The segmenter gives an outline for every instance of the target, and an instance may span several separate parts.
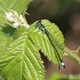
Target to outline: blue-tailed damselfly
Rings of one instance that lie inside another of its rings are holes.
[[[60,57],[58,51],[56,50],[55,43],[56,45],[56,46],[60,48],[62,50],[64,50],[64,47],[55,39],[45,27],[41,22],[41,20],[40,20],[36,23],[36,27],[37,27],[43,32],[46,34],[51,43],[51,45],[52,45],[57,57],[59,60],[63,68],[64,67],[65,69],[65,64],[64,63]]]

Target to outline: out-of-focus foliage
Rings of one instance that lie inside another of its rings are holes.
[[[64,13],[64,12],[67,8],[69,6],[72,4],[77,3],[77,1],[75,0],[34,0],[29,6],[28,11],[30,15],[31,16],[27,16],[28,22],[32,23],[34,21],[38,19],[45,18],[52,19],[53,17],[53,20],[55,16],[59,16],[60,14]],[[36,18],[35,16],[36,14]]]
[[[73,74],[67,75],[61,74],[57,72],[55,72],[49,76],[46,80],[80,80],[80,75],[71,75]]]

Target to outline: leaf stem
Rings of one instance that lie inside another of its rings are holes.
[[[66,47],[65,46],[64,52],[64,56],[68,57],[70,59],[78,63],[79,65],[80,63],[80,58],[77,54],[80,50],[80,46],[76,51],[72,51]]]

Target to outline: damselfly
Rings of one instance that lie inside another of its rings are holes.
[[[60,62],[63,68],[64,67],[65,69],[65,64],[64,63],[60,57],[58,51],[57,52],[56,47],[57,46],[59,48],[62,50],[64,50],[64,47],[55,39],[45,27],[41,22],[41,20],[40,20],[36,23],[36,27],[38,27],[41,31],[45,33],[50,41],[51,45],[52,45],[54,50],[56,54],[56,56]],[[55,47],[55,43],[56,45],[56,46]]]

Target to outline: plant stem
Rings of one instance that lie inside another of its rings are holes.
[[[68,57],[70,59],[78,63],[79,65],[80,63],[80,58],[77,54],[80,50],[80,46],[76,51],[72,51],[66,47],[65,46],[64,52],[64,56]]]

